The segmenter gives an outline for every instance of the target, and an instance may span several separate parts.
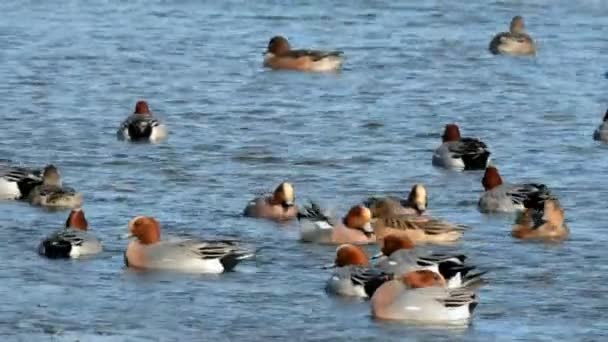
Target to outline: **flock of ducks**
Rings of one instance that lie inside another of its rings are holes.
[[[243,216],[279,221],[299,220],[301,242],[336,245],[335,263],[327,267],[333,269],[325,288],[333,295],[369,299],[372,314],[375,318],[438,323],[469,322],[478,301],[474,290],[482,284],[484,272],[467,263],[465,255],[421,253],[416,251],[416,246],[430,244],[449,244],[461,239],[468,227],[427,215],[428,193],[423,184],[414,184],[407,197],[381,196],[370,197],[355,205],[341,218],[333,217],[313,201],[298,208],[293,184],[284,181],[271,193],[254,198],[244,207]],[[486,170],[480,184],[483,188],[477,207],[483,213],[518,213],[511,231],[513,238],[548,241],[561,241],[568,237],[569,231],[564,222],[564,210],[555,194],[544,184],[504,184],[496,166],[490,164],[491,153],[486,144],[477,138],[462,137],[458,125],[450,123],[445,126],[441,143],[430,158],[434,166],[459,171]],[[40,255],[50,258],[76,258],[102,252],[102,243],[88,231],[88,224],[82,207],[83,197],[81,193],[64,185],[58,168],[52,164],[40,169],[17,166],[9,161],[0,161],[0,199],[25,201],[35,206],[71,209],[64,228],[44,238],[37,249]],[[128,233],[131,238],[124,253],[125,266],[134,268],[204,273],[220,273],[233,270],[240,261],[254,256],[255,250],[234,240],[161,239],[161,223],[153,217],[139,215],[128,222]],[[343,53],[292,49],[286,38],[278,36],[271,39],[264,57],[264,65],[270,68],[304,71],[330,71],[339,69],[343,61]],[[117,129],[117,138],[128,141],[157,143],[165,139],[168,133],[166,126],[153,115],[145,101],[138,101],[133,112]],[[517,16],[511,20],[510,31],[497,34],[490,43],[489,49],[493,54],[534,55],[536,51],[534,41],[524,30],[523,17]],[[603,123],[594,134],[594,139],[608,142],[608,111]],[[381,252],[370,258],[361,245],[377,244]]]

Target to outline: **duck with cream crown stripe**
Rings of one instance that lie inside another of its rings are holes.
[[[342,51],[332,51],[328,52],[313,50],[293,50],[290,45],[287,39],[281,36],[275,36],[269,41],[267,51],[265,52],[264,65],[273,69],[278,69],[320,72],[334,71],[339,70],[343,62]]]
[[[71,211],[65,225],[65,229],[52,234],[41,242],[38,248],[39,254],[52,259],[61,258],[75,258],[97,254],[102,251],[102,246],[99,240],[88,231],[88,224],[83,210],[79,208]]]
[[[300,222],[300,235],[301,241],[325,244],[336,244],[336,245],[348,243],[357,244],[366,244],[375,242],[375,235],[370,223],[372,218],[370,209],[362,205],[353,206],[348,212],[342,221],[326,216],[317,204],[311,202],[310,205],[304,207],[298,215],[298,219]]]
[[[150,110],[146,101],[137,101],[135,108],[134,113],[127,118],[120,126],[117,132],[118,139],[123,140],[127,140],[133,142],[147,142],[156,143],[164,140],[167,136],[167,128],[159,119],[155,118]]]
[[[428,200],[427,191],[423,184],[415,184],[412,188],[407,199],[403,199],[391,196],[384,197],[378,196],[372,196],[362,203],[370,209],[374,218],[383,217],[388,217],[398,215],[422,215],[426,211],[428,204]]]
[[[445,128],[442,138],[443,143],[434,151],[432,162],[435,166],[456,170],[484,170],[488,164],[491,154],[484,142],[474,138],[462,138],[460,132],[459,127],[455,124],[447,124]]]
[[[492,54],[523,55],[535,55],[536,51],[536,47],[532,38],[525,31],[524,19],[520,16],[516,16],[511,19],[510,32],[502,32],[496,35],[491,41],[489,45],[489,49]]]
[[[484,213],[493,213],[497,212],[508,213],[525,210],[526,202],[529,207],[540,205],[545,199],[552,197],[551,191],[546,185],[535,183],[513,184],[504,184],[497,168],[493,166],[489,166],[485,172],[482,182],[485,191],[481,196],[478,203],[479,210]],[[538,202],[536,204],[530,202]]]
[[[297,216],[298,210],[295,204],[295,191],[293,185],[287,182],[283,182],[278,186],[271,195],[266,195],[257,197],[250,201],[243,212],[243,216],[251,217],[264,218],[279,221],[291,220]]]

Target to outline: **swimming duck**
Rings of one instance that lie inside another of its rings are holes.
[[[8,163],[1,162],[0,165],[0,200],[12,200],[27,199],[30,193],[34,188],[42,183],[42,171],[38,169],[32,169],[12,166]]]
[[[280,221],[289,220],[295,218],[299,212],[295,204],[295,196],[293,184],[287,182],[283,182],[276,188],[272,194],[258,197],[249,202],[249,203],[244,210],[244,216],[252,217],[265,218]]]
[[[377,218],[381,217],[384,218],[399,215],[421,215],[426,211],[428,203],[428,198],[426,189],[423,184],[416,184],[412,187],[407,199],[403,199],[391,196],[383,197],[378,197],[374,196],[367,199],[364,203],[372,212],[372,217]]]
[[[318,205],[314,203],[310,203],[310,205],[304,207],[302,211],[298,213],[298,219],[301,223],[300,232],[302,242],[313,242],[325,244],[344,244],[348,243],[355,244],[366,244],[375,242],[375,238],[373,230],[370,224],[371,218],[371,211],[366,207],[362,205],[357,205],[351,208],[341,222],[326,216]]]
[[[492,213],[497,212],[508,213],[525,210],[524,202],[534,200],[542,202],[543,200],[552,196],[549,189],[546,185],[537,183],[515,184],[504,184],[497,168],[492,165],[486,168],[482,183],[485,191],[481,196],[478,203],[479,211],[486,213]]]
[[[102,243],[88,231],[88,223],[84,211],[80,208],[71,210],[65,225],[65,229],[54,233],[43,240],[38,247],[39,254],[53,259],[58,258],[77,258],[83,256],[87,256],[96,254],[102,251]]]
[[[481,277],[487,272],[477,272],[475,266],[465,264],[466,256],[464,255],[431,254],[423,256],[419,256],[414,250],[414,244],[411,240],[404,236],[399,236],[390,234],[379,240],[382,252],[372,258],[378,260],[375,267],[389,274],[401,275],[413,271],[423,269],[432,271],[441,274],[446,281],[447,288],[469,287],[480,285],[483,281]]]
[[[34,187],[28,196],[28,199],[31,204],[52,208],[76,208],[81,206],[83,201],[83,197],[81,193],[77,192],[71,188],[63,186],[59,170],[53,165],[49,165],[44,168],[42,178],[42,183]]]
[[[603,119],[603,121],[595,131],[594,134],[593,138],[597,141],[608,142],[608,110],[607,110]]]
[[[524,55],[535,55],[536,49],[534,41],[525,31],[524,19],[520,16],[516,16],[512,18],[510,25],[510,31],[498,33],[490,42],[489,49],[492,54]]]
[[[516,220],[516,223],[512,230],[512,236],[519,239],[536,240],[544,240],[557,241],[566,239],[569,235],[569,229],[564,223],[565,218],[564,211],[557,199],[553,198],[542,200],[542,204],[538,204],[533,206],[528,205],[524,211],[519,216]]]
[[[135,108],[134,113],[127,118],[120,126],[117,132],[118,139],[122,140],[126,140],[134,142],[149,142],[156,143],[167,138],[167,129],[165,125],[156,118],[155,118],[150,110],[146,101],[137,101]]]
[[[413,241],[416,245],[428,243],[439,244],[451,243],[460,239],[468,227],[463,225],[454,224],[438,219],[423,216],[401,215],[382,218],[378,218],[373,220],[371,224],[377,239],[380,240],[390,234],[406,237]]]
[[[452,289],[445,289],[445,280],[437,273],[427,270],[416,270],[386,282],[377,289],[371,299],[372,316],[380,319],[401,320],[424,323],[441,324],[464,324],[468,323],[477,304],[477,298],[474,292],[464,288]]]
[[[442,137],[443,143],[434,152],[432,160],[433,165],[449,169],[458,170],[483,170],[487,165],[491,154],[485,143],[477,139],[471,138],[461,138],[459,127],[455,124],[447,124]]]
[[[281,36],[275,36],[269,42],[267,50],[264,59],[264,65],[273,69],[281,69],[319,72],[334,71],[340,69],[343,59],[341,51],[332,51],[328,52],[313,50],[293,50],[290,45],[287,39]]]
[[[360,246],[349,244],[344,244],[337,247],[335,262],[332,266],[336,268],[332,275],[327,281],[326,290],[330,293],[340,296],[366,298],[370,297],[377,288],[386,281],[392,279],[392,275],[373,268],[369,268],[369,259],[367,255]]]
[[[161,233],[160,224],[155,218],[146,216],[139,216],[132,219],[129,223],[129,234],[135,239],[130,242],[125,253],[125,262],[127,266],[141,269],[168,270],[196,273],[212,273],[216,274],[232,270],[240,261],[252,257],[254,253],[244,248],[237,242],[233,240],[198,240],[192,239],[160,241]]]

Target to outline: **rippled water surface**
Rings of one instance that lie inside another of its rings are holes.
[[[604,1],[288,1],[214,1],[68,1],[60,3],[10,0],[0,2],[0,157],[33,166],[58,164],[67,182],[85,193],[85,209],[93,230],[104,242],[107,251],[95,259],[74,261],[48,261],[35,255],[38,239],[63,225],[67,212],[49,212],[20,203],[0,203],[0,334],[2,341],[45,339],[93,341],[142,340],[462,340],[606,340],[608,333],[608,268],[606,210],[608,149],[590,139],[608,104],[605,73],[608,69],[608,6]],[[299,202],[314,198],[339,214],[368,194],[380,192],[406,193],[414,182],[424,182],[429,188],[432,214],[473,226],[457,249],[467,253],[474,262],[491,271],[472,325],[464,330],[443,329],[373,321],[367,303],[332,299],[322,291],[328,273],[318,267],[331,261],[334,247],[299,244],[296,223],[278,224],[240,217],[241,209],[254,194],[272,188],[284,178],[295,183]],[[431,167],[431,151],[438,145],[444,123],[457,121],[465,134],[484,138],[505,178],[512,181],[541,180],[557,190],[566,208],[572,239],[559,246],[515,242],[509,235],[512,216],[484,216],[474,208],[481,190],[480,173],[448,173]],[[238,237],[262,248],[256,260],[242,264],[236,272],[214,277],[137,273],[122,267],[127,220],[142,213],[160,218],[165,234],[207,237]],[[334,48],[343,50],[348,58],[343,71],[335,76],[267,71],[260,64],[269,37],[283,33],[298,47]],[[115,140],[115,128],[141,97],[169,124],[171,137],[161,145],[129,145]],[[506,29],[511,16],[522,13],[540,48],[536,58],[491,57],[486,47],[493,34]]]

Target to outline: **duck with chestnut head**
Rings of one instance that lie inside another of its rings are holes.
[[[301,241],[328,244],[366,244],[375,242],[375,236],[370,223],[372,218],[370,210],[363,205],[352,206],[342,221],[327,216],[317,204],[311,202],[310,205],[304,207],[298,214],[298,219],[300,222],[300,233]]]
[[[291,48],[290,44],[286,38],[282,36],[275,36],[269,41],[267,49],[264,56],[264,66],[274,69],[319,72],[335,71],[340,69],[344,59],[342,51],[330,51],[308,50],[299,49],[295,50]]]
[[[76,208],[71,211],[65,223],[65,228],[50,235],[41,242],[38,248],[39,254],[52,259],[61,258],[77,258],[85,256],[90,256],[102,252],[102,244],[89,230],[88,222],[82,208]]]
[[[473,138],[461,137],[459,126],[455,124],[448,124],[445,127],[442,137],[442,143],[434,152],[431,163],[435,166],[458,171],[467,170],[483,170],[487,165],[490,159],[490,152],[486,144],[479,139]]]
[[[167,126],[152,114],[146,101],[141,100],[136,103],[134,111],[128,118],[123,121],[117,131],[117,136],[119,140],[124,140],[134,142],[147,142],[156,143],[164,140],[167,136]]]

